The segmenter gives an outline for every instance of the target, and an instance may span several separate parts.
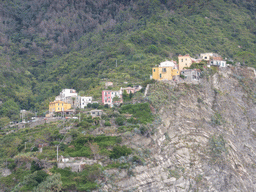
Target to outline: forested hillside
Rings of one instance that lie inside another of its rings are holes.
[[[0,4],[0,98],[3,102],[0,108],[0,117],[7,116],[11,119],[18,119],[19,109],[35,110],[41,113],[47,110],[47,106],[50,99],[58,94],[62,88],[73,88],[86,93],[90,90],[95,89],[93,97],[98,98],[101,88],[101,79],[106,78],[119,82],[126,80],[131,84],[147,80],[151,72],[151,67],[166,59],[177,59],[178,54],[189,54],[195,56],[201,52],[216,52],[226,58],[251,66],[256,66],[256,1],[218,0],[199,1],[191,0],[136,0],[132,1],[116,0],[95,1],[89,0],[84,1],[76,0],[4,0]]]

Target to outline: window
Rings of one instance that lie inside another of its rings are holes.
[[[107,96],[107,93],[105,93],[105,96]]]
[[[163,68],[163,72],[166,72],[166,68]]]
[[[58,105],[59,107],[59,102]]]
[[[161,73],[160,75],[160,79],[162,77]]]
[[[181,62],[183,62],[183,59],[181,59]]]
[[[110,94],[110,92],[107,93]]]
[[[95,114],[95,112],[92,112],[92,114]]]
[[[105,101],[106,102],[107,102],[106,98]]]
[[[155,68],[154,71],[155,73]]]
[[[62,105],[63,107],[63,102]]]
[[[204,58],[207,59],[207,57]]]
[[[58,106],[58,110],[61,110],[59,108]]]
[[[187,57],[185,60],[187,61]]]

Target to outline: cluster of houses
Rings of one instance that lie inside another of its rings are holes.
[[[206,61],[208,65],[206,66],[211,67],[209,66],[225,67],[227,66],[226,61],[222,59],[222,57],[215,53],[201,53],[198,59],[193,58],[188,55],[179,55],[178,58],[178,65],[176,61],[167,61],[163,62],[157,67],[152,68],[152,74],[151,78],[157,80],[177,80],[178,76],[182,75],[186,78],[188,77],[192,80],[199,80],[200,72],[200,70],[196,69],[192,70],[187,68],[189,68],[193,63],[199,63],[202,61]]]
[[[55,99],[54,101],[49,103],[49,112],[48,116],[53,116],[54,113],[61,113],[70,114],[74,113],[76,108],[84,109],[89,104],[98,103],[97,101],[93,101],[93,100],[92,96],[79,96],[76,91],[77,90],[71,89],[63,89],[60,93]],[[139,86],[123,88],[121,86],[120,90],[116,91],[110,90],[103,90],[102,93],[102,103],[105,105],[109,105],[109,107],[113,107],[114,104],[119,104],[123,103],[123,93],[126,91],[127,94],[133,94],[138,91],[142,89],[142,86],[139,85]],[[112,87],[114,83],[110,82],[106,82],[106,87]],[[92,110],[92,114],[90,115],[94,116],[94,114],[99,114],[100,112],[96,110]]]
[[[128,94],[133,94],[141,90],[142,88],[142,86],[138,85],[138,86],[123,88],[121,86],[120,90],[115,91],[111,90],[103,90],[102,93],[102,102],[105,106],[106,104],[109,105],[111,107],[113,107],[114,104],[120,105],[119,104],[123,103],[123,93],[126,92]]]
[[[77,90],[71,89],[64,89],[59,93],[61,94],[57,96],[54,101],[49,103],[49,114],[51,115],[54,113],[59,113],[64,112],[67,114],[73,113],[76,108],[84,108],[90,103],[97,103],[97,101],[93,101],[93,98],[90,96],[79,96],[76,91]]]

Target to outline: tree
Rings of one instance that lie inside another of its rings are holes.
[[[3,128],[9,124],[10,120],[8,117],[1,117],[0,120],[0,128]]]
[[[0,107],[0,115],[2,116],[6,116],[12,120],[18,120],[19,118],[19,106],[13,101],[15,100],[10,99],[9,100],[3,103]]]

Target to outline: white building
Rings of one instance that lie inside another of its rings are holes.
[[[210,63],[210,65],[215,66],[222,67],[226,67],[227,65],[226,66],[226,61],[222,60],[211,60]]]
[[[75,92],[77,91],[73,89],[63,89],[60,93],[60,100],[62,101],[66,101],[64,100],[68,97],[76,97],[79,95]]]
[[[84,108],[88,106],[87,105],[88,103],[92,103],[92,97],[88,96],[90,97],[82,96],[81,95],[80,102],[80,108]]]
[[[173,69],[177,69],[177,62],[172,60],[173,61],[165,61],[160,63],[159,66],[160,67],[173,67]]]

